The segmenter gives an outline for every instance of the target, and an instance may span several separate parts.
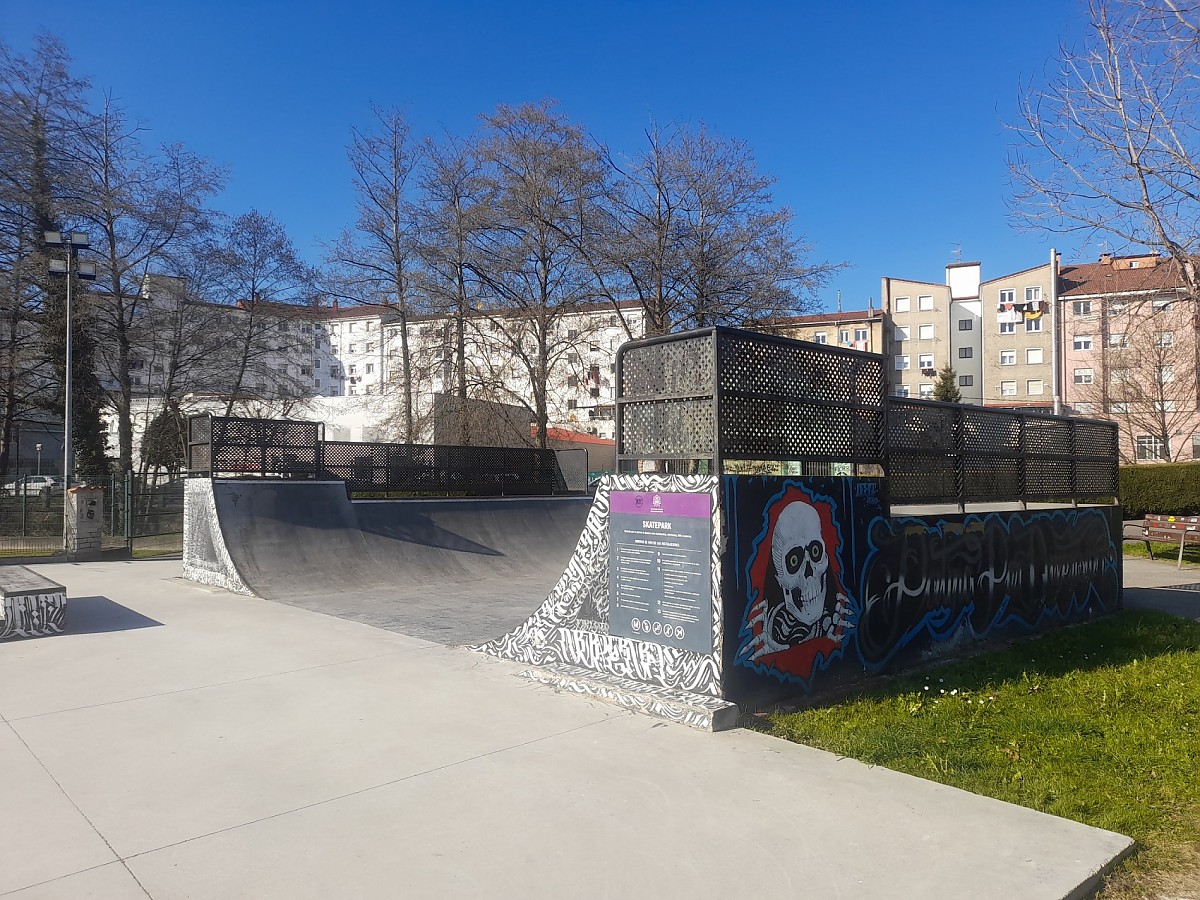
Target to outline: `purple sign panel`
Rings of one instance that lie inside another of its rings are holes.
[[[614,491],[610,498],[610,589],[609,634],[707,653],[712,653],[711,500],[709,493],[682,493],[658,491]]]

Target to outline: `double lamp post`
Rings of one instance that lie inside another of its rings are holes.
[[[59,248],[65,250],[65,259],[53,258],[49,260],[50,275],[66,276],[66,316],[64,395],[64,458],[63,465],[64,491],[71,486],[74,467],[72,416],[73,372],[73,276],[81,280],[94,280],[96,276],[96,267],[94,263],[79,260],[78,251],[89,248],[89,236],[84,232],[75,231],[69,232],[45,231],[44,241],[46,248]]]

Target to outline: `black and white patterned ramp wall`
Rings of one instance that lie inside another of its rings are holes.
[[[3,608],[0,612],[0,639],[19,637],[35,637],[63,633],[66,627],[66,601],[65,590],[42,592],[3,597]]]
[[[561,579],[538,610],[521,626],[500,638],[470,649],[539,668],[526,674],[533,679],[581,693],[593,694],[627,707],[706,729],[724,727],[736,719],[736,707],[722,700],[722,637],[720,549],[722,528],[717,478],[707,476],[649,475],[610,475],[599,488],[581,537]],[[612,491],[707,493],[712,509],[710,560],[712,585],[711,622],[713,652],[705,653],[608,634],[609,609],[610,499]]]
[[[186,579],[218,587],[237,593],[254,595],[235,568],[227,548],[217,515],[212,479],[207,478],[190,478],[185,483],[183,572]]]

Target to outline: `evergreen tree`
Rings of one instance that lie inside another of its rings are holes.
[[[962,402],[962,396],[957,384],[956,372],[948,362],[938,371],[938,377],[933,390],[933,399],[940,401],[958,403]]]
[[[175,477],[183,470],[185,463],[184,437],[186,430],[186,421],[176,402],[171,400],[153,419],[143,435],[141,452],[143,465],[147,471],[166,470],[170,477]]]

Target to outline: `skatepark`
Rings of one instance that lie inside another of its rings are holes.
[[[1052,626],[1121,605],[1122,571],[1111,506],[1035,509],[1038,493],[1055,496],[1062,484],[1020,474],[1021,505],[1003,512],[959,510],[935,518],[889,517],[889,502],[930,498],[929,476],[907,497],[871,473],[882,444],[862,439],[873,409],[824,416],[820,447],[749,447],[756,459],[804,457],[826,468],[789,477],[725,475],[732,458],[697,467],[695,447],[665,446],[681,419],[656,417],[652,404],[694,402],[699,393],[690,373],[686,399],[662,384],[628,396],[628,469],[609,479],[593,497],[351,501],[346,484],[314,476],[218,478],[211,433],[209,473],[189,481],[184,561],[83,563],[34,568],[66,588],[70,613],[65,634],[0,645],[0,751],[11,786],[0,816],[11,839],[0,849],[0,895],[24,897],[635,896],[742,896],[750,884],[780,896],[1083,897],[1101,873],[1133,848],[1128,838],[735,728],[736,716],[771,698],[844,685],[962,639],[985,640]],[[878,376],[878,361],[832,352],[833,378],[794,383],[774,390],[795,400],[776,417],[832,408]],[[969,609],[943,597],[965,552],[1006,594],[975,591]],[[640,614],[621,585],[657,576],[672,605]],[[643,343],[657,372],[694,371],[684,344]],[[819,597],[798,580],[812,566],[780,552],[795,544],[824,566]],[[1022,445],[1024,461],[1059,459],[1045,440]],[[1021,435],[1069,427],[1059,422],[1015,418]],[[714,329],[700,336],[707,352],[742,338]],[[893,439],[889,471],[918,466]],[[713,429],[720,425],[716,368],[709,375]],[[645,360],[633,355],[623,383],[635,384]],[[961,473],[971,456],[945,454],[944,466]],[[956,422],[955,436],[995,425]],[[1086,495],[1086,478],[1072,468],[1071,483]],[[1043,556],[1057,544],[1069,566]],[[930,428],[923,426],[920,451],[929,457]],[[907,560],[926,560],[919,581]],[[776,379],[788,366],[759,367]]]

